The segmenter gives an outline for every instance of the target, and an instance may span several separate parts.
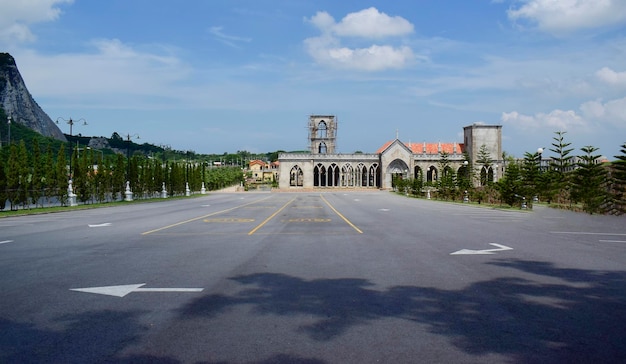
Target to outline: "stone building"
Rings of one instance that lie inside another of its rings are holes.
[[[471,162],[476,170],[476,174],[485,177],[474,182],[496,181],[502,175],[499,171],[498,164],[501,159],[502,147],[501,126],[477,124],[464,127],[464,143],[404,143],[397,138],[386,143],[374,153],[364,153],[344,154],[335,152],[338,122],[334,115],[310,115],[308,124],[310,148],[309,153],[279,153],[279,169],[278,176],[279,188],[284,189],[311,188],[364,188],[391,189],[394,175],[400,178],[418,178],[426,182],[436,182],[440,174],[445,172],[439,170],[442,153],[447,153],[450,167],[458,174],[465,173],[464,168]],[[484,154],[488,152],[490,163],[478,164],[481,147]]]

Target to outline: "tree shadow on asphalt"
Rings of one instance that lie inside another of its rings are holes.
[[[196,299],[182,309],[183,318],[214,317],[238,305],[248,305],[254,315],[305,315],[317,319],[312,325],[300,327],[304,334],[317,341],[329,341],[341,335],[354,326],[367,324],[377,319],[398,318],[425,325],[430,333],[447,336],[452,344],[467,353],[478,355],[494,353],[506,356],[513,362],[525,363],[544,362],[622,362],[626,361],[626,292],[626,271],[603,271],[559,268],[547,262],[516,260],[501,260],[489,264],[523,272],[525,278],[505,277],[474,283],[461,290],[444,290],[430,287],[396,286],[384,291],[375,290],[371,282],[361,279],[329,279],[307,280],[283,274],[261,273],[230,278],[245,286],[243,290],[233,295],[209,295]]]
[[[103,361],[109,356],[113,354],[136,341],[145,329],[137,321],[142,312],[120,312],[105,310],[66,315],[57,319],[56,324],[62,325],[64,329],[42,329],[31,323],[22,323],[0,318],[0,362],[7,363],[86,363]]]
[[[62,316],[54,321],[65,328],[56,330],[38,328],[35,324],[18,322],[0,318],[0,363],[77,363],[156,364],[179,364],[179,360],[170,357],[136,354],[124,355],[120,354],[125,348],[138,342],[140,338],[148,329],[138,321],[141,316],[147,313],[142,311],[122,312],[103,310]],[[255,364],[283,363],[298,364],[323,364],[323,361],[282,354],[278,354]]]

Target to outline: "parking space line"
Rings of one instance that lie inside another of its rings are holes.
[[[159,228],[142,233],[141,235],[148,235],[157,232],[172,228],[178,226],[188,223],[207,218],[216,215],[232,211],[236,209],[251,205],[270,198],[272,197],[270,196],[246,204],[237,206],[227,209],[215,212],[205,215],[187,220]]]
[[[265,220],[249,232],[248,235],[252,235],[263,226],[272,219],[279,213],[295,200],[295,198],[293,198],[284,205],[270,216]]]
[[[362,234],[363,232],[345,217],[338,211],[324,198],[322,194],[320,194],[320,198],[341,218],[350,226],[354,229],[359,233]]]

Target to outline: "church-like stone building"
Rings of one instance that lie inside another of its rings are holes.
[[[501,125],[475,124],[464,127],[464,143],[404,143],[397,138],[386,143],[374,153],[341,154],[335,152],[338,122],[334,115],[310,115],[308,124],[310,148],[310,153],[280,153],[279,160],[278,184],[280,189],[315,188],[364,188],[391,189],[393,176],[404,178],[419,178],[427,182],[435,182],[443,171],[439,171],[442,153],[447,153],[450,168],[462,173],[470,158],[478,175],[484,176],[483,180],[496,181],[500,177],[502,149]],[[481,148],[489,154],[490,164],[477,165]]]

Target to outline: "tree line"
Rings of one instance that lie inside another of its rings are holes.
[[[197,161],[165,161],[138,153],[126,156],[122,154],[106,155],[100,151],[78,146],[74,148],[68,161],[64,142],[55,151],[52,142],[42,149],[38,138],[34,138],[30,150],[23,140],[0,149],[0,210],[4,210],[7,206],[12,210],[19,208],[42,207],[49,205],[66,205],[68,201],[68,187],[71,180],[77,200],[82,203],[100,203],[116,201],[123,199],[127,180],[135,198],[151,198],[160,196],[164,187],[168,196],[185,195],[187,187],[192,191],[200,191],[204,184],[206,190],[217,190],[243,181],[243,173],[240,167],[228,167],[212,168],[207,162]]]
[[[543,158],[544,151],[540,150],[534,153],[525,152],[523,160],[503,154],[504,174],[497,182],[493,182],[493,176],[488,174],[494,163],[490,158],[485,146],[480,148],[476,161],[472,161],[466,153],[463,166],[456,172],[451,168],[449,158],[445,153],[441,154],[439,164],[440,176],[432,182],[425,182],[422,175],[407,179],[396,177],[393,182],[396,189],[403,193],[421,196],[426,189],[432,189],[434,198],[449,200],[460,200],[466,198],[476,202],[503,203],[508,205],[531,208],[532,204],[539,201],[565,208],[593,213],[622,215],[626,212],[626,143],[621,146],[620,155],[615,156],[615,161],[602,163],[596,146],[583,146],[578,155],[574,155],[570,143],[565,140],[565,132],[556,132],[549,150],[555,155],[549,158]]]

